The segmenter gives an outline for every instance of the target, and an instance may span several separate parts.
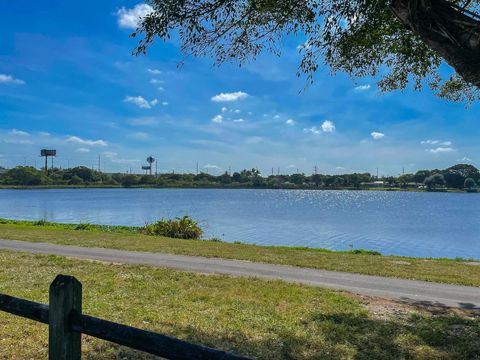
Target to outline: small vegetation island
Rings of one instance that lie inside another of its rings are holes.
[[[66,169],[53,168],[45,172],[32,167],[20,166],[10,169],[0,169],[0,187],[6,188],[41,187],[122,187],[126,188],[141,187],[172,188],[253,188],[286,189],[357,189],[433,191],[455,191],[464,190],[468,192],[476,192],[480,179],[480,171],[475,167],[468,164],[458,164],[447,169],[421,170],[413,174],[406,174],[399,176],[377,177],[369,173],[356,173],[337,175],[331,175],[317,174],[307,175],[303,173],[283,174],[264,176],[257,169],[245,170],[231,173],[227,172],[217,176],[202,172],[197,174],[162,173],[156,175],[120,173],[104,173],[83,166]]]

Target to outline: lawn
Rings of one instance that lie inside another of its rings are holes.
[[[75,230],[75,225],[51,225],[35,226],[30,223],[8,223],[4,224],[0,223],[0,238],[36,242],[45,242],[57,244],[109,248],[136,251],[159,252],[165,253],[245,260],[276,264],[280,264],[374,275],[465,285],[480,286],[480,263],[459,260],[410,258],[406,257],[371,255],[367,253],[335,252],[323,250],[300,248],[258,246],[254,245],[225,243],[216,241],[182,240],[139,234],[134,232],[129,228],[108,228],[93,230],[88,227],[79,227],[86,230]]]
[[[450,313],[432,314],[422,310],[401,307],[380,315],[378,309],[371,312],[362,299],[334,291],[273,281],[195,274],[142,266],[130,266],[68,259],[61,257],[0,251],[0,292],[15,296],[46,303],[49,283],[60,273],[75,275],[84,285],[84,313],[151,330],[260,359],[472,359],[480,357],[480,319],[471,314],[467,317]],[[0,312],[0,359],[45,359],[47,355],[47,326]],[[142,354],[98,340],[83,336],[84,359],[143,359]]]

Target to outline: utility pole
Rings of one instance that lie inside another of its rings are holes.
[[[378,181],[379,175],[379,171],[377,166],[376,171],[376,178]]]
[[[156,168],[155,169],[155,176],[157,179],[158,175],[158,159],[155,163]]]
[[[198,175],[199,171],[199,166],[197,161],[196,166],[196,175]]]
[[[229,166],[229,174],[231,177],[231,166]]]
[[[318,173],[318,167],[316,164],[314,167],[314,174],[317,175]]]
[[[272,166],[271,173],[272,177],[274,174],[274,169]]]
[[[98,156],[98,172],[101,172],[101,162],[100,153]]]
[[[278,167],[277,170],[277,175],[280,175],[280,167]]]

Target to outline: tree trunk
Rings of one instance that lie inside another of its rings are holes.
[[[426,44],[440,55],[467,82],[480,88],[480,22],[464,13],[445,0],[391,0],[390,6],[394,14],[411,30],[419,36]]]

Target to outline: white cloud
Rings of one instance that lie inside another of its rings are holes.
[[[162,80],[156,79],[154,78],[150,80],[150,83],[153,84],[162,84],[166,83]]]
[[[291,126],[295,125],[295,121],[293,119],[289,119],[287,120],[286,120],[285,124]]]
[[[235,101],[246,98],[249,96],[247,93],[240,91],[236,91],[238,92],[225,93],[221,93],[214,96],[210,99],[214,102],[230,102]]]
[[[355,91],[358,92],[366,91],[370,89],[371,87],[370,83],[365,85],[360,85],[354,88]]]
[[[332,121],[328,120],[327,120],[323,122],[320,128],[316,126],[312,126],[311,128],[304,128],[304,132],[310,132],[317,135],[323,133],[321,132],[328,133],[333,133],[335,130],[336,129],[334,124]]]
[[[457,162],[470,162],[473,160],[465,156],[464,157],[460,159],[456,159]]]
[[[38,133],[42,136],[50,136],[51,134],[47,132],[42,131]]]
[[[141,108],[149,109],[153,106],[154,106],[158,103],[158,99],[154,99],[150,102],[141,96],[129,96],[125,97],[124,102],[129,103],[131,103]]]
[[[147,71],[151,74],[155,75],[159,75],[162,74],[162,71],[161,71],[157,69],[149,69],[151,68],[147,69]]]
[[[208,164],[203,167],[206,169],[222,170],[220,169],[222,168],[216,165]]]
[[[280,119],[280,114],[279,116],[278,114],[274,116],[274,119]]]
[[[163,105],[161,106],[165,106],[169,105],[169,103],[165,101],[164,100],[161,104]]]
[[[234,119],[233,122],[236,123],[241,123],[245,121],[243,118],[239,118],[241,119]]]
[[[75,143],[83,145],[92,146],[106,146],[108,145],[106,141],[102,140],[89,140],[83,139],[79,137],[75,136],[71,136],[66,139],[67,142]]]
[[[160,85],[157,89],[160,91],[165,91],[165,88],[161,86]]]
[[[329,120],[327,120],[322,123],[321,127],[323,131],[324,132],[328,133],[332,133],[334,132],[336,128],[333,122]]]
[[[385,134],[383,133],[377,132],[375,131],[370,134],[373,139],[375,140],[379,140],[385,137]]]
[[[223,121],[223,116],[221,115],[217,115],[213,117],[211,121],[215,123],[222,123]]]
[[[86,148],[78,148],[74,151],[81,153],[89,153],[90,151],[90,149]]]
[[[453,142],[449,141],[431,140],[430,139],[428,140],[421,141],[421,144],[424,145],[434,145],[447,146],[451,146]]]
[[[242,111],[240,109],[236,109],[235,111],[234,109],[234,113],[238,114]]]
[[[121,28],[132,29],[134,30],[138,28],[142,19],[144,18],[154,10],[150,5],[146,4],[137,4],[131,9],[127,9],[124,7],[120,8],[117,12],[118,20],[118,24]]]
[[[436,147],[438,148],[426,149],[425,151],[436,154],[441,153],[447,153],[455,151],[456,150],[450,147]]]
[[[304,128],[304,132],[310,132],[314,134],[320,134],[322,131],[318,127],[314,126],[310,127],[312,128]]]
[[[222,107],[221,109],[221,113],[222,111],[223,113],[228,111],[228,108],[226,107]]]
[[[8,133],[15,136],[29,136],[31,135],[27,132],[15,129],[13,129]]]
[[[0,83],[8,83],[17,84],[21,85],[26,83],[23,80],[17,79],[10,75],[2,74],[0,74]]]

